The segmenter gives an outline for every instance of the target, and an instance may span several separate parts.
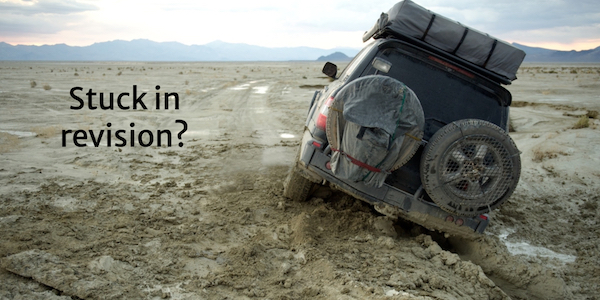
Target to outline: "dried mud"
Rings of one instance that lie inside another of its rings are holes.
[[[512,110],[513,136],[522,153],[523,169],[521,181],[512,199],[491,214],[492,222],[486,234],[476,241],[466,241],[379,214],[369,205],[323,186],[305,203],[292,202],[282,196],[282,184],[298,147],[312,90],[305,88],[329,83],[320,73],[321,63],[11,63],[0,63],[2,119],[0,123],[0,258],[0,299],[449,299],[596,299],[600,280],[599,215],[598,121],[592,117],[588,128],[571,129],[582,111],[598,111],[599,76],[597,67],[524,65],[515,84],[508,87],[520,104]],[[61,145],[61,129],[103,129],[107,122],[123,127],[135,120],[137,128],[169,128],[175,132],[181,129],[173,120],[184,119],[189,124],[180,147],[78,147]],[[159,83],[163,91],[180,93],[180,111],[72,111],[69,90],[74,86],[116,92],[129,90],[134,83],[151,91]],[[550,154],[536,161],[537,153]],[[560,101],[548,96],[560,95]]]

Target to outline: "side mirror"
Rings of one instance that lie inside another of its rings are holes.
[[[329,77],[335,79],[337,74],[337,65],[334,64],[330,62],[326,62],[322,70],[323,73]]]

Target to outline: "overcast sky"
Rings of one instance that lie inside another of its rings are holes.
[[[243,43],[271,47],[283,47],[306,46],[329,49],[335,47],[362,47],[362,34],[374,24],[381,12],[387,12],[398,0],[298,0],[294,1],[276,0],[255,0],[239,1],[217,0],[206,1],[198,0],[147,0],[141,1],[111,0],[0,0],[0,40],[14,45],[18,44],[35,45],[63,43],[74,46],[84,46],[99,42],[117,40],[148,39],[159,42],[174,41],[189,45],[195,44],[200,45],[216,40],[234,43]],[[421,6],[504,40],[532,46],[561,50],[585,50],[600,47],[600,0],[587,0],[415,0]]]

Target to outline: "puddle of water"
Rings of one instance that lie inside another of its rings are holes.
[[[249,88],[250,86],[250,84],[244,84],[240,85],[229,88],[231,90],[245,90]]]
[[[33,132],[19,131],[4,130],[0,130],[0,132],[2,132],[17,136],[20,138],[29,137],[33,137],[37,136],[37,134]]]
[[[185,134],[187,136],[210,136],[211,134],[211,130],[207,129],[201,129],[203,130],[190,131],[186,131]]]
[[[539,257],[554,258],[559,260],[565,263],[572,263],[576,261],[576,256],[558,253],[555,252],[547,248],[538,246],[533,246],[526,242],[512,242],[507,240],[508,235],[513,232],[505,231],[499,235],[500,240],[507,246],[509,252],[513,255],[524,255],[534,257]]]
[[[268,91],[269,87],[270,86],[260,86],[256,87],[253,87],[254,93],[259,94],[264,94]]]
[[[291,139],[291,138],[295,138],[295,135],[286,133],[281,133],[279,136],[282,138]]]

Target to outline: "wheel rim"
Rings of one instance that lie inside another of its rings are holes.
[[[456,141],[446,150],[442,157],[439,177],[445,191],[455,196],[459,201],[447,203],[450,207],[458,210],[469,211],[492,206],[510,189],[512,162],[509,154],[504,146],[496,139],[486,135],[471,135]]]

